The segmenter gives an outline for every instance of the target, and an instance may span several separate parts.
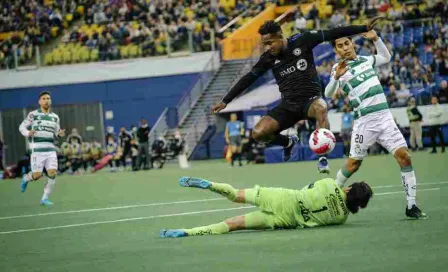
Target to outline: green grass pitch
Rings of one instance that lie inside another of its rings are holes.
[[[215,181],[231,183],[235,188],[248,188],[254,185],[299,188],[324,176],[317,174],[316,162],[309,162],[267,165],[254,165],[231,169],[222,161],[193,162],[193,169],[181,170],[175,165],[168,165],[166,169],[141,172],[100,173],[93,175],[58,177],[53,197],[54,207],[42,207],[38,205],[43,189],[44,180],[30,184],[26,193],[19,193],[19,180],[4,180],[0,182],[0,272],[29,271],[59,272],[64,271],[180,271],[184,272],[197,271],[379,271],[448,271],[448,157],[444,154],[431,155],[424,153],[413,153],[413,159],[418,181],[418,204],[430,217],[425,221],[404,220],[405,200],[398,166],[391,156],[368,157],[359,171],[350,181],[365,180],[373,186],[375,195],[367,209],[349,218],[347,224],[341,226],[296,230],[243,232],[226,235],[164,239],[157,237],[161,228],[185,228],[214,223],[230,217],[250,212],[254,210],[228,201],[208,191],[178,186],[177,179],[182,175],[198,176]],[[332,178],[345,160],[331,160]]]

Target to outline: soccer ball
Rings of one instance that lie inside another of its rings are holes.
[[[310,135],[309,144],[311,150],[315,153],[319,155],[322,155],[330,153],[334,149],[336,142],[335,136],[334,135],[330,130],[321,128],[316,130]]]

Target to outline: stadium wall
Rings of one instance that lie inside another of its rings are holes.
[[[13,71],[0,72],[0,111],[18,108],[37,107],[37,95],[44,90],[49,90],[52,94],[53,103],[57,105],[99,102],[102,104],[104,116],[104,125],[114,127],[116,132],[119,126],[127,126],[131,124],[137,124],[138,120],[144,116],[152,125],[166,107],[175,107],[179,102],[185,93],[189,92],[197,81],[199,75],[210,61],[219,61],[219,59],[212,60],[212,53],[200,53],[188,57],[176,58],[150,58],[135,60],[128,60],[124,62],[94,63],[83,65],[72,65],[44,68],[36,70],[19,72]]]

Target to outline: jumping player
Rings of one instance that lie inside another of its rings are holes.
[[[54,204],[49,199],[49,197],[54,188],[56,175],[58,168],[58,162],[56,150],[54,143],[54,137],[63,137],[65,134],[65,130],[60,129],[60,120],[57,114],[51,111],[51,97],[49,92],[44,91],[39,96],[39,101],[40,109],[30,112],[25,119],[20,125],[19,129],[22,135],[29,138],[29,148],[31,152],[31,172],[24,175],[21,184],[21,191],[25,192],[29,182],[36,181],[42,177],[43,168],[45,167],[48,176],[48,180],[44,188],[44,193],[40,202],[41,205],[50,205]]]
[[[353,42],[348,38],[340,38],[333,42],[335,52],[343,59],[333,67],[330,81],[325,90],[325,95],[330,96],[338,89],[342,89],[344,94],[349,98],[350,104],[354,110],[354,124],[351,141],[350,154],[345,167],[338,171],[336,180],[341,188],[345,183],[360,167],[363,159],[367,155],[368,147],[377,142],[390,152],[396,159],[401,169],[401,179],[406,193],[407,205],[405,213],[407,217],[415,219],[424,219],[428,217],[416,206],[416,179],[406,141],[397,126],[391,113],[382,87],[374,68],[390,61],[391,55],[382,40],[378,37],[376,32],[373,30],[363,34],[366,39],[373,40],[378,54],[371,56],[357,56]]]
[[[187,177],[182,177],[179,181],[180,185],[186,187],[193,187],[210,190],[223,196],[236,203],[248,203],[256,206],[261,210],[244,215],[231,218],[217,224],[189,229],[181,229],[163,230],[159,233],[161,237],[174,237],[195,236],[213,234],[224,234],[235,230],[288,229],[322,226],[344,224],[350,213],[356,214],[360,208],[365,208],[373,194],[369,185],[364,182],[355,182],[349,187],[343,189],[339,188],[335,181],[329,178],[320,180],[310,184],[301,190],[295,190],[279,188],[269,188],[257,187],[250,189],[236,189],[228,184],[211,182],[207,180]]]
[[[381,17],[375,17],[367,25],[359,26],[349,26],[336,28],[329,30],[315,30],[293,35],[288,39],[283,36],[280,25],[273,21],[267,21],[258,29],[262,42],[266,50],[262,55],[251,71],[240,79],[220,103],[213,106],[212,113],[217,113],[223,109],[235,98],[267,71],[272,69],[281,93],[282,99],[280,105],[273,109],[257,123],[253,131],[253,136],[255,140],[284,147],[284,161],[290,160],[291,152],[298,139],[294,136],[289,137],[279,134],[284,130],[291,127],[300,120],[307,119],[316,119],[318,128],[329,128],[326,103],[321,97],[321,88],[314,61],[312,49],[320,43],[358,34],[371,30]],[[329,173],[329,168],[326,156],[319,159],[318,170],[322,173]]]

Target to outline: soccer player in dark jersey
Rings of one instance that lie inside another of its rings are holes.
[[[321,97],[321,87],[315,65],[312,49],[319,44],[326,41],[331,41],[343,37],[357,35],[371,30],[382,17],[375,17],[369,21],[367,25],[339,27],[328,30],[314,30],[296,34],[287,39],[283,36],[280,25],[273,21],[266,21],[259,29],[262,42],[266,50],[261,56],[250,72],[243,76],[223,99],[220,103],[213,106],[212,113],[217,113],[223,109],[235,98],[267,71],[272,69],[281,93],[282,99],[280,105],[273,109],[257,123],[253,131],[253,136],[255,140],[284,147],[284,161],[289,160],[294,146],[299,140],[296,136],[287,137],[279,133],[292,126],[300,120],[307,119],[316,119],[318,128],[329,128],[326,103]],[[326,156],[319,159],[318,170],[322,173],[329,173],[329,168]]]

